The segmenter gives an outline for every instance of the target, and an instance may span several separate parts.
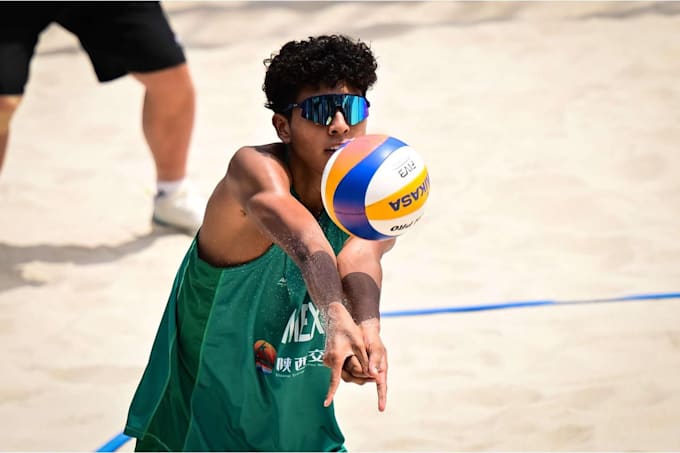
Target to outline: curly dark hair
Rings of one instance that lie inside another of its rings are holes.
[[[342,81],[351,87],[360,90],[365,97],[367,91],[377,80],[377,62],[369,46],[359,40],[355,41],[344,35],[324,35],[311,38],[305,41],[290,41],[283,46],[278,53],[263,61],[267,69],[264,83],[262,88],[267,97],[266,107],[280,113],[290,104],[295,102],[297,96],[304,87],[318,88],[322,86],[334,87]]]

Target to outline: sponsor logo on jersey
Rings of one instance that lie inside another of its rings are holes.
[[[292,313],[286,326],[281,341],[282,344],[307,342],[312,340],[316,333],[323,335],[325,333],[320,318],[320,311],[311,303],[303,303],[298,311],[298,308]]]
[[[320,335],[325,335],[324,329],[319,311],[312,302],[304,303],[298,308],[294,309],[286,323],[278,350],[271,344],[265,340],[259,340],[255,342],[254,347],[256,368],[265,375],[272,375],[277,377],[290,378],[304,373],[308,367],[324,367],[324,349],[307,349],[314,344],[310,344],[305,348],[304,343],[308,343]]]
[[[258,340],[254,343],[255,363],[256,368],[264,374],[271,374],[276,362],[277,356],[276,349],[271,344],[264,340]]]

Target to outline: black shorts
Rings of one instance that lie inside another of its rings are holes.
[[[51,22],[56,22],[77,36],[83,48],[89,56],[99,81],[109,81],[131,72],[149,72],[169,68],[185,62],[185,55],[175,36],[159,3],[155,2],[98,2],[0,2],[0,94],[22,94],[29,75],[29,66],[40,34]]]

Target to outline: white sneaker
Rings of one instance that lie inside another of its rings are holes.
[[[154,206],[152,220],[156,223],[165,226],[176,228],[184,231],[192,235],[196,234],[202,223],[206,202],[205,200],[195,193],[189,184],[183,184],[180,188],[169,194],[158,193],[154,198]]]

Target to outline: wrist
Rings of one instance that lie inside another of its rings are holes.
[[[344,317],[351,317],[347,308],[342,301],[336,301],[328,303],[324,310],[324,315],[328,321],[334,320],[338,320]]]
[[[369,318],[359,323],[359,326],[363,331],[368,332],[373,332],[380,333],[380,319],[378,318]]]

